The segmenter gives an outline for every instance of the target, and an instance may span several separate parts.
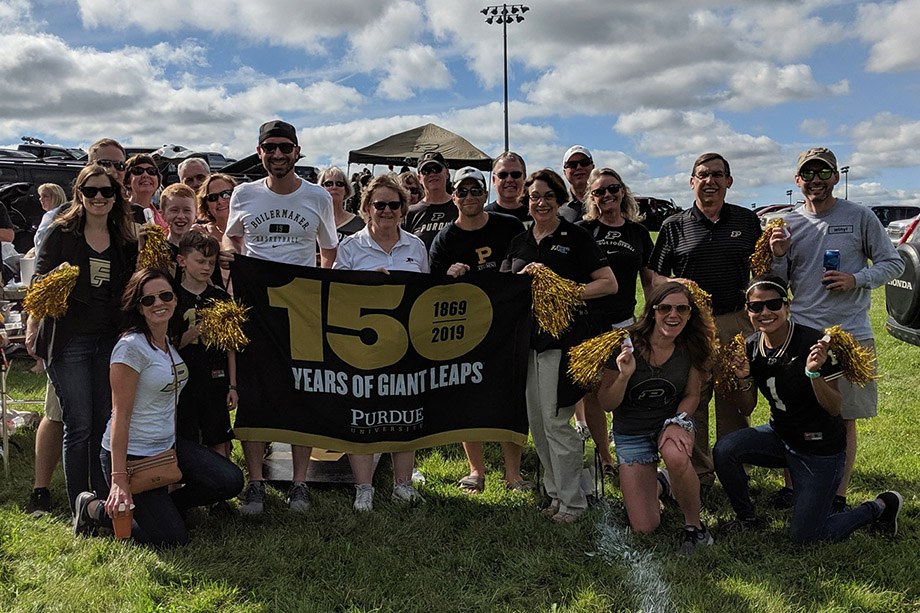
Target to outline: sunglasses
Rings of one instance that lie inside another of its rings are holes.
[[[433,173],[436,174],[440,173],[444,170],[443,166],[436,164],[430,164],[419,170],[420,174],[426,176]]]
[[[338,180],[334,181],[333,180],[329,180],[322,183],[322,187],[326,188],[335,187],[346,187],[346,182]]]
[[[219,199],[222,198],[226,199],[231,197],[233,190],[224,190],[217,193],[213,193],[207,194],[206,199],[209,202],[215,202]]]
[[[468,195],[471,195],[475,197],[481,197],[484,193],[484,189],[477,187],[471,188],[458,188],[455,190],[458,197],[462,199]]]
[[[826,180],[830,179],[834,172],[834,171],[829,168],[823,168],[817,171],[813,170],[803,170],[798,173],[800,178],[807,182],[812,180],[816,175],[822,180]]]
[[[108,168],[111,167],[118,171],[124,171],[126,166],[125,162],[121,161],[117,161],[104,159],[100,159],[94,163],[104,168]]]
[[[691,306],[688,304],[673,305],[664,303],[656,305],[652,308],[659,313],[666,316],[671,313],[672,309],[676,311],[680,316],[687,316],[691,311]]]
[[[778,311],[787,303],[787,299],[783,298],[777,298],[764,301],[748,301],[745,303],[748,311],[752,313],[761,313],[765,308],[771,311]]]
[[[523,176],[523,172],[519,171],[501,171],[496,174],[500,180],[504,180],[510,176],[511,178],[516,180],[521,178]]]
[[[581,160],[575,160],[569,161],[564,164],[564,168],[569,169],[574,169],[580,166],[584,168],[593,165],[593,160],[590,158],[586,158]]]
[[[79,187],[79,191],[87,198],[94,198],[99,194],[106,199],[114,197],[117,188],[111,186],[103,187],[93,187],[84,185]]]
[[[145,173],[151,176],[155,176],[159,174],[159,170],[155,167],[147,166],[135,166],[130,169],[130,174],[137,176],[143,175]]]
[[[175,295],[173,291],[165,290],[167,291],[162,291],[157,294],[143,295],[138,302],[145,307],[152,307],[156,299],[159,298],[161,302],[168,303],[174,301]]]
[[[622,186],[619,184],[612,184],[607,186],[592,190],[591,193],[594,197],[598,198],[602,197],[605,193],[609,193],[611,195],[615,195],[619,193]]]
[[[270,154],[274,153],[278,148],[284,154],[290,154],[294,149],[296,145],[292,143],[262,143],[260,147],[264,153]]]
[[[394,211],[398,210],[402,207],[402,203],[399,201],[375,201],[371,203],[377,211],[382,211],[388,208]]]

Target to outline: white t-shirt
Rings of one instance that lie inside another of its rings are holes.
[[[338,241],[331,197],[325,189],[303,180],[300,187],[290,194],[276,194],[267,187],[267,177],[253,182],[241,184],[233,192],[230,202],[226,234],[231,237],[242,237],[242,254],[260,259],[305,266],[315,266],[317,241],[322,249],[331,249],[337,246]]]
[[[172,359],[163,351],[152,346],[142,333],[129,333],[120,338],[113,349],[110,364],[124,364],[139,373],[133,409],[130,422],[127,452],[129,455],[146,456],[154,455],[172,447],[175,442],[176,424],[176,398],[188,380],[188,371],[178,352],[169,344]],[[102,442],[103,448],[111,451],[111,435],[112,419],[110,418]],[[172,370],[173,362],[176,367],[176,376]],[[179,390],[174,389],[178,383]]]
[[[333,269],[373,271],[381,267],[389,270],[429,273],[428,254],[424,242],[416,236],[399,228],[399,239],[388,254],[371,238],[368,228],[366,227],[344,239],[339,247]]]

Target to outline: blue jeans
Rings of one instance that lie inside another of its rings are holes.
[[[63,444],[63,466],[71,514],[74,510],[74,501],[80,492],[91,489],[104,499],[108,494],[108,486],[99,463],[99,456],[102,438],[112,410],[112,394],[109,381],[109,362],[116,339],[110,336],[88,335],[76,335],[47,365],[47,372],[53,383],[62,408],[64,429]]]
[[[844,467],[845,451],[829,456],[804,453],[790,449],[768,424],[736,431],[719,439],[713,450],[715,470],[738,518],[754,518],[755,512],[750,496],[744,464],[774,468],[789,468],[794,490],[793,510],[790,525],[790,535],[793,541],[802,544],[818,541],[842,541],[858,528],[873,522],[879,512],[876,505],[870,501],[846,512],[830,515],[835,493],[841,481]]]
[[[132,496],[135,506],[132,527],[132,536],[136,542],[157,547],[184,545],[188,540],[188,531],[182,514],[190,508],[209,505],[236,496],[243,489],[244,479],[242,471],[231,461],[210,449],[194,442],[179,438],[176,444],[177,460],[183,475],[183,486],[169,494],[166,486]],[[100,457],[104,473],[110,480],[111,468],[111,453],[103,448]],[[110,525],[110,518],[104,517],[103,524]],[[140,459],[129,455],[127,459]]]

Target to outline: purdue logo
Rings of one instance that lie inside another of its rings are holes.
[[[436,212],[438,213],[433,213],[431,219],[432,222],[438,222],[443,218],[444,218],[445,214],[440,212]]]
[[[732,231],[730,235],[731,238],[737,238],[741,236],[741,231],[735,230],[737,231]]]
[[[172,381],[161,389],[162,392],[172,392],[178,388],[179,384],[188,379],[188,370],[186,364],[183,362],[178,362],[172,368],[174,377]]]
[[[481,247],[483,248],[474,249],[478,257],[478,264],[482,265],[487,262],[492,253],[492,249],[489,247]]]
[[[610,230],[612,231],[608,231],[606,236],[604,240],[618,240],[621,235],[620,231],[616,231]]]
[[[104,283],[110,281],[110,273],[111,265],[110,261],[90,257],[89,260],[90,267],[89,272],[89,277],[91,286],[96,287],[100,287]]]

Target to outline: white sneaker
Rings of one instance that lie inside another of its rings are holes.
[[[371,511],[373,508],[374,487],[369,484],[359,484],[355,486],[356,488],[356,494],[353,506],[354,510],[359,511]]]
[[[426,484],[426,478],[423,473],[420,472],[417,468],[413,468],[412,477],[411,475],[411,480],[413,484]]]
[[[407,502],[424,502],[424,499],[410,482],[397,484],[395,485],[392,492],[392,499],[396,501]]]

